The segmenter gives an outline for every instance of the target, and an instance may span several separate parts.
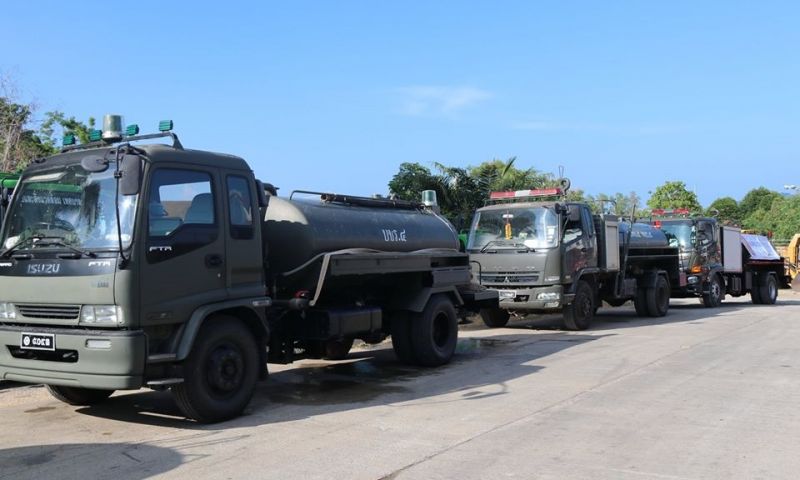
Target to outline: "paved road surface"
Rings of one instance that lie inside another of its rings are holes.
[[[425,370],[401,366],[388,348],[357,352],[344,362],[308,361],[285,367],[273,367],[269,381],[261,384],[246,416],[223,424],[202,427],[181,418],[168,393],[145,391],[116,394],[102,407],[76,408],[60,404],[39,387],[0,384],[0,479],[110,478],[115,480],[153,478],[395,479],[580,478],[592,479],[799,478],[800,466],[800,295],[782,291],[778,306],[770,307],[729,300],[720,309],[706,310],[695,301],[674,301],[669,315],[662,319],[638,319],[630,307],[600,310],[598,323],[587,332],[561,332],[550,318],[513,321],[509,328],[489,330],[477,325],[464,326],[456,360],[444,368]]]

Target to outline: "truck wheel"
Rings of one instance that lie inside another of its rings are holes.
[[[184,382],[172,387],[172,392],[181,411],[188,417],[202,423],[211,423],[226,420],[240,415],[252,397],[261,366],[255,337],[249,329],[236,318],[228,316],[216,316],[204,323],[184,364]]]
[[[762,304],[766,304],[770,305],[775,304],[777,299],[778,293],[778,288],[777,281],[774,275],[770,274],[766,276],[764,283],[758,286],[760,300]]]
[[[457,343],[458,321],[452,301],[446,294],[438,294],[431,297],[423,312],[413,315],[411,319],[411,345],[417,364],[430,367],[442,365],[449,362],[454,352]]]
[[[647,289],[643,287],[637,287],[636,293],[634,299],[634,305],[637,316],[643,317],[648,315],[647,301],[646,297]]]
[[[108,390],[92,389],[77,387],[47,385],[46,388],[51,395],[62,402],[72,405],[79,406],[85,406],[97,404],[106,400],[115,390]]]
[[[759,286],[755,285],[756,286],[753,286],[750,292],[751,300],[753,304],[761,304],[763,303],[761,298]]]
[[[485,325],[490,328],[498,328],[506,326],[510,317],[509,312],[505,310],[497,308],[480,310],[480,315]]]
[[[417,363],[411,344],[411,320],[408,312],[400,311],[390,313],[390,323],[392,346],[396,356],[402,363],[413,365]]]
[[[339,340],[329,340],[325,342],[323,347],[324,349],[323,358],[329,360],[341,360],[347,357],[354,341],[353,339],[341,339]]]
[[[724,285],[719,275],[714,275],[709,284],[708,293],[704,293],[702,299],[704,306],[711,308],[715,308],[720,306],[724,297]]]
[[[571,330],[585,330],[590,326],[593,318],[594,309],[593,300],[594,296],[591,287],[584,281],[579,281],[574,299],[572,303],[563,309],[563,322],[566,329]]]
[[[658,275],[655,287],[646,289],[646,294],[647,312],[650,317],[661,317],[665,316],[669,308],[670,288],[668,280],[662,275]]]

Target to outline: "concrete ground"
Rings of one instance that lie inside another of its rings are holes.
[[[552,318],[513,320],[508,328],[489,330],[475,324],[464,325],[455,362],[439,369],[415,369],[397,364],[390,347],[356,352],[344,362],[305,361],[291,366],[272,367],[270,379],[260,385],[245,417],[209,427],[183,420],[168,393],[144,391],[117,393],[102,407],[74,408],[52,399],[42,387],[0,384],[0,479],[111,478],[116,480],[151,478],[189,479],[208,478],[353,479],[520,478],[567,479],[798,478],[800,467],[800,296],[783,290],[777,306],[758,306],[731,298],[719,309],[705,309],[694,300],[674,300],[667,318],[638,319],[630,307],[601,309],[593,329],[583,332],[562,332]]]

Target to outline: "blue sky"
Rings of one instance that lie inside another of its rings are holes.
[[[643,196],[666,180],[681,180],[696,191],[703,205],[726,194],[739,199],[750,189],[761,185],[781,191],[784,184],[800,184],[798,164],[800,117],[800,2],[533,2],[388,2],[343,0],[334,2],[191,2],[119,2],[14,2],[4,7],[4,27],[0,32],[0,71],[14,76],[25,100],[35,100],[43,111],[58,109],[81,118],[115,112],[151,131],[162,118],[172,118],[185,146],[237,154],[247,159],[260,178],[282,187],[282,193],[301,188],[356,194],[386,193],[387,183],[403,161],[464,166],[517,155],[518,165],[555,173],[562,164],[574,186],[593,194],[636,191]]]

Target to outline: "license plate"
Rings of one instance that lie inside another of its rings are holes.
[[[21,349],[32,350],[36,350],[55,351],[55,334],[27,333],[23,333],[21,334],[20,347]]]
[[[500,290],[499,293],[499,298],[502,299],[515,299],[516,297],[516,291],[510,290]]]

